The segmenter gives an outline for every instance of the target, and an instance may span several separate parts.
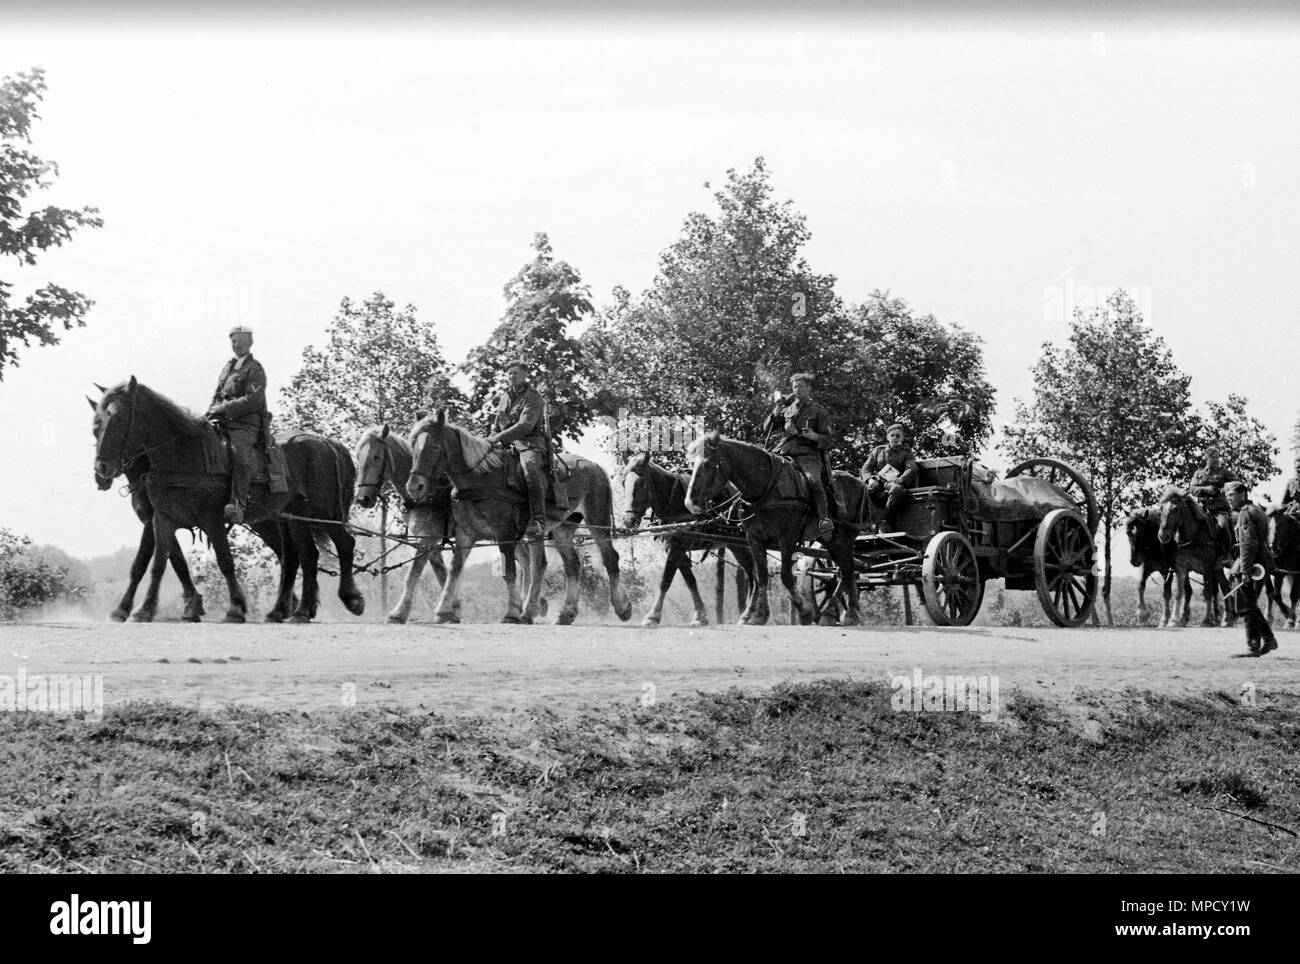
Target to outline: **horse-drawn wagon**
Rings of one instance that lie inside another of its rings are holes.
[[[1076,469],[1052,458],[1035,458],[1017,464],[1001,479],[971,459],[939,458],[919,461],[920,474],[894,532],[861,531],[854,541],[854,572],[857,591],[896,586],[918,587],[930,618],[938,625],[968,626],[978,612],[987,580],[1001,578],[1008,589],[1036,590],[1045,613],[1057,626],[1080,626],[1091,615],[1097,592],[1094,558],[1099,512],[1090,484]],[[820,617],[839,612],[840,572],[823,552],[805,549],[804,594]]]

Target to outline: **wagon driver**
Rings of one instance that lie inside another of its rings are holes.
[[[886,444],[875,446],[862,468],[861,476],[866,488],[866,493],[872,504],[879,506],[884,503],[886,525],[891,532],[898,526],[898,513],[907,498],[907,490],[915,485],[919,472],[919,467],[910,447],[906,445],[904,426],[896,423],[886,429]]]

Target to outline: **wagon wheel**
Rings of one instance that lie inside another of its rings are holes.
[[[1082,625],[1092,613],[1097,594],[1097,579],[1094,570],[1095,545],[1093,536],[1085,527],[1082,517],[1070,510],[1059,509],[1047,514],[1038,527],[1034,550],[1035,581],[1040,602],[1048,617],[1059,627],[1076,627]]]
[[[836,592],[840,574],[836,568],[826,569],[812,565],[803,572],[803,595],[814,610],[813,625],[838,625],[841,611],[840,594]],[[797,622],[797,615],[792,615],[792,622]]]
[[[943,531],[934,536],[927,545],[922,566],[922,594],[925,606],[935,625],[970,625],[980,607],[984,587],[980,577],[977,559],[973,548],[964,535],[954,531]]]
[[[1099,509],[1090,483],[1078,470],[1066,463],[1052,458],[1041,457],[1024,461],[1007,470],[1006,477],[1010,478],[1020,475],[1026,475],[1046,480],[1067,496],[1074,505],[1082,518],[1086,520],[1089,531],[1095,536],[1100,518]]]

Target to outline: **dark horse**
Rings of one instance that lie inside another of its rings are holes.
[[[797,546],[814,541],[817,519],[804,490],[805,482],[794,463],[751,444],[720,436],[716,429],[693,441],[686,455],[694,464],[685,501],[692,513],[701,514],[729,483],[735,486],[748,507],[742,522],[752,556],[755,581],[747,607],[738,620],[740,624],[763,625],[769,619],[766,549],[778,548],[781,558],[781,580],[803,625],[812,623],[813,609],[800,595],[793,573],[793,557]],[[839,571],[838,589],[856,586],[853,553],[856,529],[838,520],[826,549]],[[860,623],[857,591],[844,592],[846,607],[840,621],[847,626]],[[860,483],[858,492],[846,501],[853,506],[861,504]]]
[[[1276,568],[1271,577],[1272,582],[1269,603],[1270,611],[1275,601],[1285,617],[1287,628],[1296,628],[1296,607],[1300,600],[1300,521],[1294,515],[1282,508],[1271,508],[1267,511],[1269,548]],[[1290,608],[1281,602],[1284,581],[1290,577]]]
[[[1130,559],[1132,566],[1140,570],[1137,617],[1141,623],[1149,618],[1150,612],[1145,602],[1145,590],[1148,579],[1155,573],[1161,573],[1163,585],[1164,615],[1161,625],[1168,625],[1171,619],[1172,578],[1174,570],[1170,548],[1160,541],[1159,532],[1161,508],[1157,505],[1138,509],[1126,519],[1126,531],[1130,547]],[[1190,595],[1190,586],[1185,594]]]
[[[444,410],[437,410],[414,425],[410,439],[414,463],[406,489],[417,502],[427,496],[435,481],[449,476],[457,490],[453,505],[455,544],[451,569],[437,613],[437,622],[457,622],[454,610],[459,580],[466,558],[478,539],[499,545],[509,605],[502,622],[530,623],[542,613],[541,586],[546,567],[545,545],[540,541],[528,543],[528,582],[522,603],[516,581],[516,549],[525,529],[527,501],[517,463],[503,451],[467,430],[446,421]],[[609,478],[600,466],[579,456],[565,455],[569,506],[565,510],[549,507],[546,524],[565,569],[565,600],[556,621],[562,625],[571,623],[577,614],[581,565],[573,539],[578,525],[584,521],[598,547],[609,579],[610,601],[618,618],[625,621],[631,616],[631,603],[621,585],[617,552],[612,545],[613,499]]]
[[[150,621],[156,613],[159,585],[179,527],[200,529],[207,535],[229,590],[228,622],[245,622],[247,603],[237,578],[222,516],[230,488],[229,457],[214,427],[133,378],[106,391],[95,411],[95,475],[111,479],[124,472],[124,465],[147,455],[150,469],[143,479],[153,511],[154,553],[149,590],[134,620]],[[289,494],[272,495],[265,483],[254,483],[246,513],[251,526],[273,548],[282,545],[280,589],[277,604],[266,617],[269,621],[307,622],[316,615],[319,598],[316,539],[330,536],[340,561],[340,597],[350,612],[360,615],[365,603],[353,580],[354,540],[344,527],[353,496],[355,473],[348,450],[341,444],[310,433],[285,434],[280,442],[288,467]],[[297,608],[293,608],[293,586],[300,564],[303,571],[303,593]],[[282,513],[322,520],[324,524],[285,518]]]
[[[1160,518],[1158,536],[1161,543],[1171,547],[1171,561],[1175,576],[1175,611],[1181,609],[1180,625],[1187,626],[1190,619],[1190,581],[1187,574],[1194,572],[1202,577],[1206,611],[1202,626],[1214,626],[1219,624],[1222,608],[1219,592],[1228,593],[1228,584],[1220,558],[1221,547],[1216,524],[1195,498],[1183,490],[1172,486],[1166,489],[1159,506]],[[1162,625],[1170,624],[1168,618]]]
[[[641,624],[652,629],[661,623],[664,600],[676,574],[680,572],[691,594],[695,610],[690,626],[705,626],[709,622],[692,568],[690,553],[697,550],[715,549],[719,554],[729,548],[738,563],[736,577],[738,598],[746,600],[752,581],[752,556],[745,546],[727,539],[727,531],[733,526],[721,520],[714,520],[688,531],[671,532],[663,537],[668,548],[657,600]],[[690,473],[675,473],[654,463],[646,451],[632,458],[622,470],[626,509],[623,515],[623,529],[635,530],[648,512],[661,525],[695,521],[685,502]]]

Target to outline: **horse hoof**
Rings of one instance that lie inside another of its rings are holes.
[[[116,609],[110,613],[110,619],[119,622],[125,622],[130,615],[128,611],[121,609]]]
[[[288,619],[288,623],[300,625],[308,624],[312,621],[309,615],[301,613],[293,613]]]
[[[508,615],[501,618],[501,623],[506,624],[521,624],[522,620],[521,617],[511,616]]]
[[[555,625],[571,625],[577,615],[573,613],[566,613],[562,612],[556,616]]]
[[[187,614],[182,616],[182,621],[189,623],[200,623],[201,621],[200,617],[196,614],[193,615]]]
[[[652,615],[648,615],[641,621],[641,628],[658,628],[660,624],[660,618]],[[694,621],[691,625],[698,625]]]
[[[704,627],[709,625],[709,620],[704,617],[695,617],[688,625],[689,627],[694,628]]]
[[[153,613],[142,610],[135,612],[130,618],[132,622],[145,623],[152,622],[154,617]]]
[[[363,614],[365,609],[365,600],[363,596],[358,595],[349,597],[343,598],[344,605],[351,614],[359,616]]]
[[[389,624],[401,625],[406,623],[408,617],[396,614],[390,614],[385,621]]]
[[[458,614],[453,612],[449,613],[440,613],[435,616],[435,624],[460,624],[461,620]],[[509,621],[508,619],[503,619],[503,623]]]
[[[857,613],[847,612],[841,617],[840,625],[845,626],[857,626],[861,624],[860,616]]]
[[[231,611],[226,614],[223,620],[224,623],[241,624],[246,622],[246,617],[244,613],[236,611]]]
[[[616,613],[620,621],[626,622],[631,618],[633,610],[631,603],[628,603],[625,608],[616,610]]]

